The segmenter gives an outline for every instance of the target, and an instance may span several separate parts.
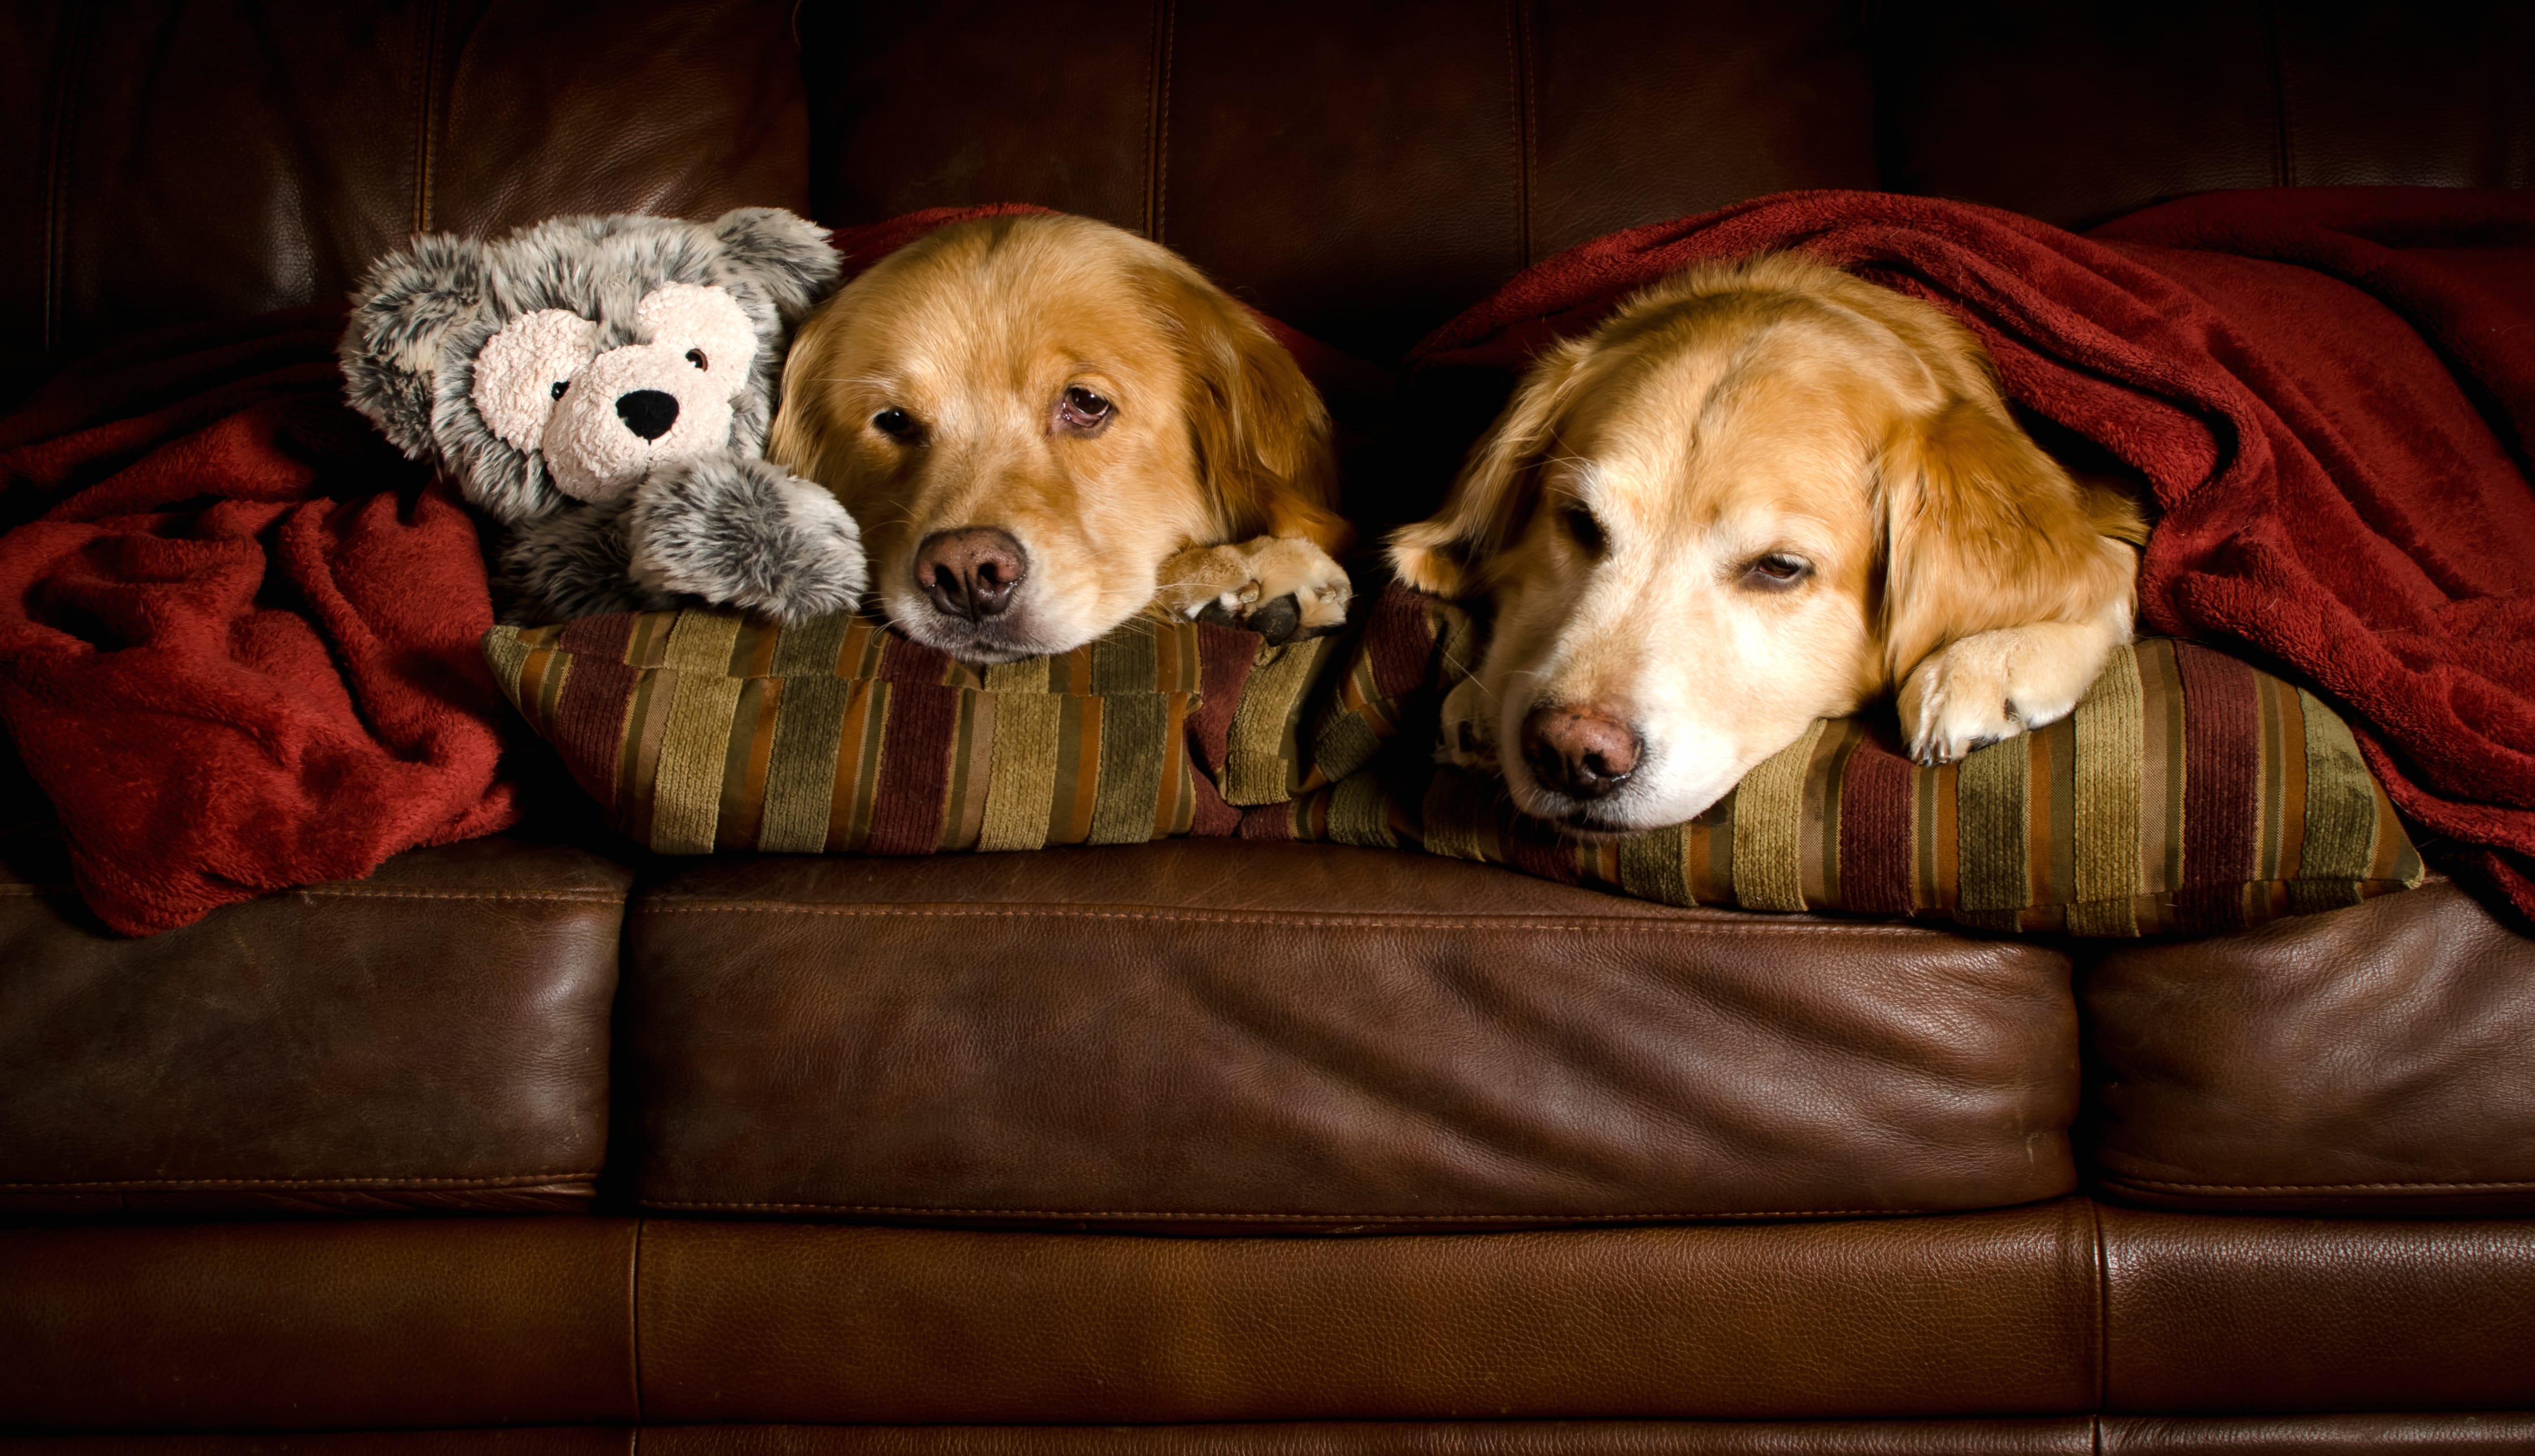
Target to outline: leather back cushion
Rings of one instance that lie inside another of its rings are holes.
[[[785,7],[746,0],[621,4],[590,0],[504,7],[487,0],[397,0],[349,5],[321,0],[244,0],[208,7],[158,0],[109,7],[40,2],[0,8],[0,393],[134,331],[342,298],[367,262],[414,232],[442,229],[478,235],[568,212],[645,212],[706,216],[744,203],[806,210],[806,109]]]
[[[813,115],[811,185],[818,216],[839,226],[931,206],[1017,200],[1101,216],[1177,248],[1253,304],[1343,348],[1385,360],[1526,265],[1593,235],[1791,188],[1878,188],[1972,199],[2078,228],[2164,198],[2209,188],[2331,184],[2535,185],[2535,11],[2502,0],[2278,7],[2248,0],[1862,7],[1839,0],[1372,5],[1315,0],[1266,7],[1083,4],[1052,32],[1040,8],[986,1],[938,7],[812,6],[803,15],[803,59]]]
[[[2535,9],[2504,0],[2277,5],[2258,0],[2101,0],[2047,5],[1972,0],[1943,6],[1887,7],[1877,52],[1879,146],[1885,188],[1992,203],[2076,229],[2186,193],[2240,187],[2379,185],[2525,186],[2535,183],[2535,110],[2522,101],[2535,80]]]
[[[0,11],[0,395],[129,330],[339,297],[364,261],[418,228],[483,231],[573,210],[712,213],[739,204],[782,205],[841,227],[930,206],[1033,202],[1136,227],[1184,252],[1256,306],[1367,357],[1387,358],[1530,262],[1606,231],[1794,187],[1875,187],[1972,198],[2077,226],[2185,191],[2276,183],[2529,186],[2535,170],[2535,12],[2510,0],[2276,8],[2249,0],[1865,7],[1844,0],[1368,5],[1307,0],[1267,8],[1085,2],[1062,13],[996,0],[935,6],[662,0],[500,7],[483,0],[93,5],[40,0]]]
[[[714,611],[619,615],[490,634],[485,647],[498,682],[627,833],[663,853],[853,851],[909,854],[1229,834],[1424,849],[1674,904],[1923,915],[1989,929],[2115,936],[2232,928],[2338,906],[2419,882],[2422,864],[2342,721],[2313,696],[2215,651],[2157,639],[2122,651],[2072,716],[1934,769],[1911,764],[1873,720],[1827,721],[1763,764],[1697,822],[1578,848],[1513,815],[1493,781],[1432,767],[1427,751],[1479,656],[1479,634],[1459,608],[1393,587],[1372,605],[1359,633],[1269,649],[1231,630],[1142,620],[1073,653],[977,670],[851,617],[781,629]]]
[[[1715,3],[1694,18],[1662,6],[1476,6],[1434,0],[1377,6],[1319,0],[1268,7],[1142,5],[1109,0],[1069,9],[1060,38],[1033,8],[996,3],[929,7],[821,6],[804,16],[804,65],[814,107],[813,206],[852,222],[939,205],[1015,199],[1091,214],[1167,242],[1256,306],[1342,348],[1386,358],[1532,260],[1617,226],[1703,211],[1745,196],[1801,186],[1874,186],[1868,52],[1850,6],[1830,1]]]

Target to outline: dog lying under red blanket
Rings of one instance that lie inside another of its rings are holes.
[[[1427,343],[1422,362],[1508,368],[1663,272],[1703,259],[1794,246],[1956,310],[1982,334],[2013,398],[2144,472],[2165,515],[2141,575],[2146,625],[2282,664],[2340,702],[2396,804],[2535,912],[2535,516],[2526,473],[2535,396],[2535,198],[2425,191],[2224,194],[2154,210],[2085,239],[1986,208],[1874,194],[1794,194],[1603,239],[1544,263]],[[397,849],[494,831],[518,813],[495,772],[506,715],[475,653],[491,614],[472,525],[447,493],[422,481],[340,402],[331,311],[311,312],[191,334],[156,352],[98,361],[57,382],[0,427],[0,718],[64,820],[84,893],[110,927],[148,934],[273,888],[364,875]]]
[[[2211,194],[2133,214],[2081,239],[2025,217],[1968,205],[1893,195],[1829,192],[1785,195],[1600,238],[1539,264],[1419,346],[1415,366],[1515,371],[1554,339],[1584,332],[1635,289],[1693,264],[1775,250],[1800,251],[1955,312],[1981,336],[2016,404],[2093,443],[2147,478],[2160,513],[2139,576],[2143,630],[2184,637],[2281,667],[2338,700],[2392,801],[2416,822],[2463,847],[2444,857],[2535,915],[2535,501],[2527,470],[2535,436],[2535,196],[2428,189],[2313,189]]]

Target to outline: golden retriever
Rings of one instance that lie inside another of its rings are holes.
[[[804,321],[788,356],[769,455],[835,493],[860,523],[882,608],[909,637],[975,663],[1069,651],[1146,608],[1246,621],[1274,635],[1325,630],[1343,620],[1349,586],[1332,557],[1348,533],[1333,510],[1334,466],[1329,419],[1317,392],[1260,322],[1174,253],[1133,234],[1087,218],[1055,214],[989,217],[947,225],[880,260]]]
[[[1389,552],[1400,578],[1431,593],[1491,598],[1495,614],[1469,760],[1498,766],[1522,811],[1584,835],[1658,827],[1692,819],[1818,718],[1843,715],[1896,688],[1902,734],[1913,758],[1932,764],[2068,714],[2132,630],[2141,516],[2123,493],[2074,480],[2013,422],[1977,339],[1942,310],[1791,254],[1676,273],[1636,295],[1597,329],[1539,357],[1433,517],[1393,533]]]

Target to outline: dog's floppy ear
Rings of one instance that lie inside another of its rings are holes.
[[[1472,450],[1440,511],[1429,519],[1394,530],[1388,539],[1388,553],[1398,580],[1416,589],[1449,598],[1486,590],[1494,559],[1519,537],[1538,500],[1538,465],[1554,442],[1557,424],[1575,389],[1590,345],[1573,338],[1542,354],[1525,373],[1506,410]]]
[[[2046,622],[2091,623],[2130,596],[2134,580],[2130,548],[2144,543],[2146,529],[2134,506],[2112,491],[2083,488],[2023,432],[1994,398],[1955,398],[1933,414],[1904,421],[1878,460],[1878,482],[1887,549],[1882,607],[1884,668],[1895,686],[1928,654],[1972,633]]]
[[[817,401],[823,391],[820,383],[830,375],[837,336],[842,333],[834,309],[815,313],[794,334],[780,371],[780,397],[783,402],[772,422],[765,451],[767,457],[811,480],[832,484],[842,477],[842,459],[829,459],[829,444],[841,448],[852,428],[821,429]]]
[[[1334,555],[1350,544],[1351,529],[1335,512],[1335,463],[1330,421],[1322,398],[1286,348],[1245,308],[1194,273],[1161,268],[1150,274],[1156,302],[1180,348],[1187,384],[1185,406],[1200,477],[1221,537],[1234,541],[1264,535],[1307,538]]]
[[[726,212],[708,225],[746,279],[764,290],[786,332],[795,327],[835,283],[841,270],[841,259],[829,243],[830,231],[779,208],[743,208]]]
[[[347,330],[339,348],[348,403],[372,420],[408,457],[419,458],[434,451],[433,423],[440,364],[453,332],[480,316],[490,273],[489,253],[480,242],[435,233],[414,238],[406,248],[389,253],[374,263],[359,284]]]

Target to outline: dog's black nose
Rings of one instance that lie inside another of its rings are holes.
[[[1027,555],[1010,533],[993,526],[973,526],[935,533],[920,544],[912,565],[916,581],[939,612],[976,622],[1004,612],[1026,573]]]
[[[1529,713],[1520,727],[1520,744],[1525,761],[1542,787],[1577,800],[1598,800],[1615,791],[1636,769],[1643,747],[1634,728],[1616,718],[1588,708],[1541,706]]]
[[[639,390],[622,394],[616,401],[617,412],[631,431],[645,440],[656,440],[673,426],[679,411],[678,399],[665,392],[653,390]]]

